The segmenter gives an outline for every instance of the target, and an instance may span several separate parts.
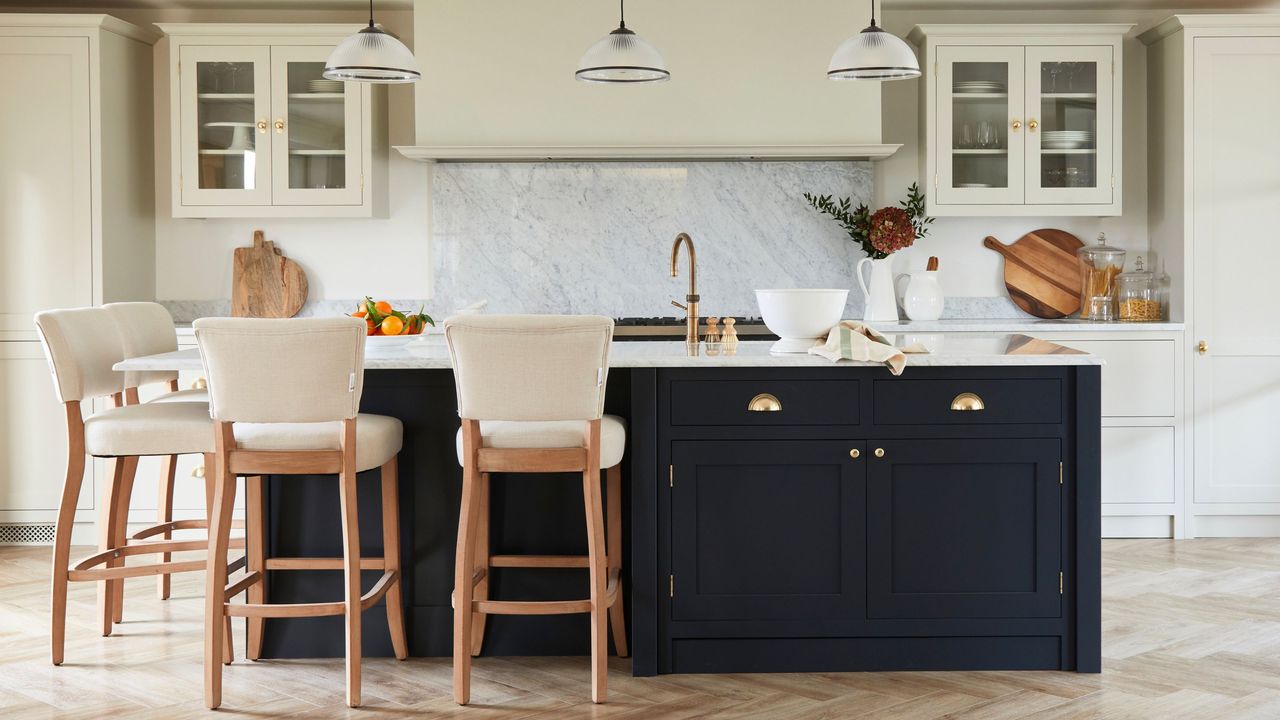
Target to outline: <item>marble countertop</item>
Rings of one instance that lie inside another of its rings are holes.
[[[1080,333],[1133,332],[1175,332],[1185,330],[1185,324],[1180,322],[1096,322],[1077,318],[1049,319],[1027,318],[960,318],[931,321],[913,321],[905,320],[894,323],[871,323],[875,328],[885,333],[927,333],[950,332],[1014,333],[1043,333],[1066,332]]]
[[[1101,358],[1040,339],[1019,334],[972,333],[931,338],[931,354],[907,354],[905,366],[1018,366],[1101,365]],[[669,342],[614,342],[610,354],[610,367],[829,367],[836,364],[818,356],[804,354],[774,355],[770,353],[771,341],[740,341],[734,355],[707,354],[705,345],[699,347],[699,355],[690,357],[682,341]],[[443,336],[428,335],[411,338],[370,339],[365,356],[365,368],[370,370],[393,369],[449,369],[451,364]],[[202,364],[197,349],[187,349],[131,359],[115,364],[116,371],[176,370],[202,370]],[[890,339],[899,346],[911,340],[905,335],[889,334]],[[879,363],[840,361],[840,365],[875,366]]]

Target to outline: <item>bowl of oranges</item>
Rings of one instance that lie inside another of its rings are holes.
[[[368,340],[385,344],[401,344],[409,341],[422,334],[427,325],[435,326],[434,320],[420,307],[417,312],[408,312],[395,309],[391,304],[385,301],[375,301],[367,295],[351,316],[364,319],[366,323]]]

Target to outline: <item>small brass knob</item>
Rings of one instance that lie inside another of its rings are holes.
[[[879,458],[883,458],[885,455],[885,450],[882,448],[875,448],[874,453],[875,457]]]
[[[1027,124],[1029,131],[1034,132],[1038,128],[1039,124],[1036,119],[1030,119]]]
[[[194,390],[207,389],[207,382],[204,377],[199,377],[191,384],[190,388]]]
[[[951,411],[981,411],[985,409],[985,404],[981,397],[976,394],[967,392],[956,395],[951,402],[950,407]]]
[[[285,123],[283,119],[276,119],[274,125],[275,129],[278,134],[283,133],[285,127]]]
[[[1197,350],[1198,354],[1203,355],[1207,354],[1208,350],[1208,346],[1207,341],[1201,340],[1198,344]]]
[[[857,448],[855,448],[850,450],[849,454],[852,459],[858,459],[860,456],[860,450]]]
[[[776,396],[768,393],[760,393],[753,397],[748,403],[747,410],[754,412],[776,412],[782,410],[782,404]]]
[[[1022,121],[1014,119],[1011,123],[1011,128],[1015,131],[1021,130],[1022,125]]]
[[[261,119],[257,121],[257,128],[260,133],[266,133],[268,129],[268,123],[266,119]]]
[[[203,478],[205,475],[205,467],[201,465],[194,468],[191,472],[191,476],[197,478]]]

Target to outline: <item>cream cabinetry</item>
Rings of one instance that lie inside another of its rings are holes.
[[[1076,215],[1103,216],[1121,214],[1121,40],[1130,25],[929,25],[915,27],[910,38],[924,49],[923,175],[934,190],[928,196],[928,212],[935,216]]]
[[[1179,349],[1189,366],[1189,391],[1193,410],[1190,533],[1197,536],[1280,535],[1280,446],[1275,437],[1280,424],[1280,325],[1274,317],[1274,287],[1254,276],[1280,263],[1280,246],[1275,241],[1275,228],[1280,225],[1280,205],[1274,202],[1280,135],[1241,131],[1241,119],[1280,115],[1280,86],[1257,79],[1280,76],[1280,15],[1176,15],[1141,36],[1147,44],[1151,115],[1157,123],[1149,137],[1152,246],[1163,255],[1174,279],[1174,310],[1184,314],[1188,327],[1187,342]]]
[[[246,25],[164,24],[160,56],[167,59],[170,163],[173,217],[365,217],[386,215],[385,168],[385,92],[375,84],[326,81],[322,76],[325,60],[335,44],[358,28],[342,25]]]

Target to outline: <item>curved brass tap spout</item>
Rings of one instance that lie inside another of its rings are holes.
[[[687,315],[687,323],[686,342],[696,345],[699,341],[698,316],[698,307],[700,299],[698,294],[696,281],[697,271],[696,252],[692,238],[686,233],[681,232],[676,236],[671,253],[671,277],[678,277],[678,267],[679,251],[682,244],[686,246],[689,259],[689,291],[686,297],[686,304],[681,304],[673,300],[673,305],[686,311]]]

